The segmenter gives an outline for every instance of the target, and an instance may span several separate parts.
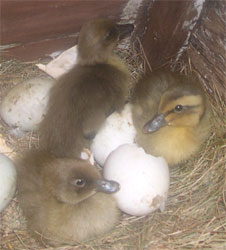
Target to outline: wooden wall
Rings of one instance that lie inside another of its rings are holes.
[[[109,17],[114,19],[118,19],[127,1],[128,0],[106,1],[99,1],[93,0],[89,1],[73,0],[6,0],[1,1],[1,14],[0,19],[1,27],[1,49],[5,48],[3,53],[8,56],[10,56],[24,60],[30,60],[45,56],[57,50],[66,49],[76,44],[77,37],[77,33],[83,23],[92,18],[101,17]]]
[[[202,76],[205,84],[209,86],[209,92],[217,92],[226,99],[226,73],[225,66],[226,62],[225,39],[225,28],[226,22],[225,1],[197,0],[140,0],[141,3],[135,23],[136,27],[132,40],[139,51],[141,45],[152,69],[156,69],[179,59],[184,50],[189,47],[189,54],[193,68]],[[12,0],[1,2],[1,48],[5,47],[2,54],[26,61],[44,57],[55,51],[66,49],[76,44],[77,34],[83,22],[95,17],[109,17],[115,19],[119,19],[120,15],[128,0],[91,1],[63,0]],[[6,47],[16,44],[12,49]]]
[[[167,64],[171,61],[179,58],[180,54],[187,46],[190,37],[195,28],[201,14],[202,4],[205,1],[191,0],[174,0],[162,1],[144,0],[142,6],[139,11],[136,21],[136,25],[137,25],[133,39],[136,47],[139,49],[139,40],[152,69],[155,69]]]
[[[208,1],[205,9],[203,17],[200,21],[200,24],[198,28],[191,37],[189,47],[188,54],[190,58],[191,64],[193,69],[197,71],[202,78],[204,84],[206,88],[209,92],[211,96],[216,95],[226,104],[226,11],[226,1]],[[226,109],[225,112],[226,115]]]
[[[172,0],[164,1],[158,0],[156,1],[144,0],[137,17],[136,22],[137,26],[133,38],[136,49],[141,50],[141,46],[152,69],[155,69],[176,63],[180,60],[189,60],[192,67],[202,78],[203,84],[211,96],[216,95],[220,98],[222,102],[226,103],[226,13],[226,2],[223,0]]]

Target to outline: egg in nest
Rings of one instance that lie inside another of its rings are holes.
[[[47,78],[34,78],[17,85],[12,89],[9,92],[3,99],[0,109],[0,113],[1,117],[10,127],[17,128],[22,131],[34,131],[38,129],[39,124],[43,118],[46,112],[48,101],[50,88],[54,85],[54,80]]]
[[[13,197],[16,189],[16,170],[13,163],[8,157],[3,154],[0,154],[0,212],[7,206]]]

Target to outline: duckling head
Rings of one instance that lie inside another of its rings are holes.
[[[50,195],[60,202],[72,204],[77,204],[85,200],[94,195],[98,192],[113,193],[119,190],[119,186],[118,182],[106,180],[101,178],[98,171],[91,165],[86,161],[78,159],[55,159],[55,164],[46,164],[45,175],[45,184],[48,188]]]
[[[122,39],[128,35],[133,31],[134,26],[131,24],[116,24],[113,20],[107,19],[96,19],[88,22],[83,25],[79,35],[78,46],[78,55],[80,64],[89,64],[106,62],[111,55],[118,41]]]
[[[160,99],[158,110],[157,114],[149,121],[144,125],[143,130],[144,133],[152,133],[166,126],[173,127],[196,127],[199,123],[201,119],[205,114],[206,100],[204,95],[202,89],[189,83],[189,81],[179,85],[177,84],[170,87],[164,92]]]

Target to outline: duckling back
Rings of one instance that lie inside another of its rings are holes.
[[[33,236],[41,242],[55,246],[59,246],[67,244],[73,245],[79,242],[88,240],[102,235],[112,229],[118,221],[119,213],[115,200],[110,194],[99,192],[97,184],[102,186],[103,190],[110,187],[105,182],[101,183],[100,175],[95,168],[84,161],[79,159],[60,158],[56,158],[48,153],[41,151],[34,151],[26,154],[17,161],[18,173],[18,200],[21,207],[28,222],[28,227]],[[117,188],[110,182],[113,186],[113,190],[104,190],[107,192],[114,192]]]
[[[43,148],[51,151],[58,156],[75,156],[79,157],[84,147],[88,147],[91,139],[104,121],[107,115],[114,110],[120,111],[124,104],[126,99],[128,78],[127,74],[108,64],[98,64],[100,65],[77,66],[61,78],[53,88],[50,93],[49,104],[47,113],[43,121],[40,126],[40,146]]]
[[[210,107],[207,99],[203,91],[199,85],[199,81],[197,77],[193,75],[189,76],[183,76],[176,73],[164,71],[157,71],[145,79],[138,82],[134,92],[133,119],[137,132],[136,140],[138,144],[142,146],[147,152],[156,156],[162,156],[167,160],[168,164],[173,165],[177,164],[185,160],[198,151],[209,134],[210,122]]]
[[[58,156],[75,156],[80,157],[80,154],[84,147],[89,147],[90,141],[95,135],[107,116],[115,110],[120,112],[123,107],[127,97],[130,79],[128,71],[124,63],[117,57],[112,52],[117,43],[120,33],[120,29],[113,21],[102,19],[86,23],[80,33],[78,48],[78,64],[66,74],[62,76],[50,92],[49,104],[46,116],[40,126],[40,133],[41,135],[40,144],[43,149],[49,150]],[[132,31],[130,26],[125,26],[128,33]]]

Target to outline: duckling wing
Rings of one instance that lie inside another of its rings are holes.
[[[93,76],[91,73],[87,78],[85,84],[81,84],[79,88],[80,98],[83,98],[83,106],[81,109],[83,110],[82,127],[84,137],[88,139],[93,139],[93,138],[100,127],[104,122],[107,116],[116,110],[121,111],[123,107],[126,100],[127,87],[123,82],[126,77],[118,70],[111,66],[107,65],[99,65],[98,67],[94,67],[92,70]]]
[[[100,64],[98,65],[89,65],[85,66],[77,65],[70,71],[59,79],[58,83],[51,90],[48,109],[46,116],[40,126],[41,138],[41,146],[43,146],[59,156],[75,156],[73,151],[77,151],[76,155],[79,157],[81,152],[84,147],[89,147],[89,140],[93,137],[104,121],[108,112],[113,109],[118,110],[124,106],[127,92],[127,75],[111,65],[105,64]]]

